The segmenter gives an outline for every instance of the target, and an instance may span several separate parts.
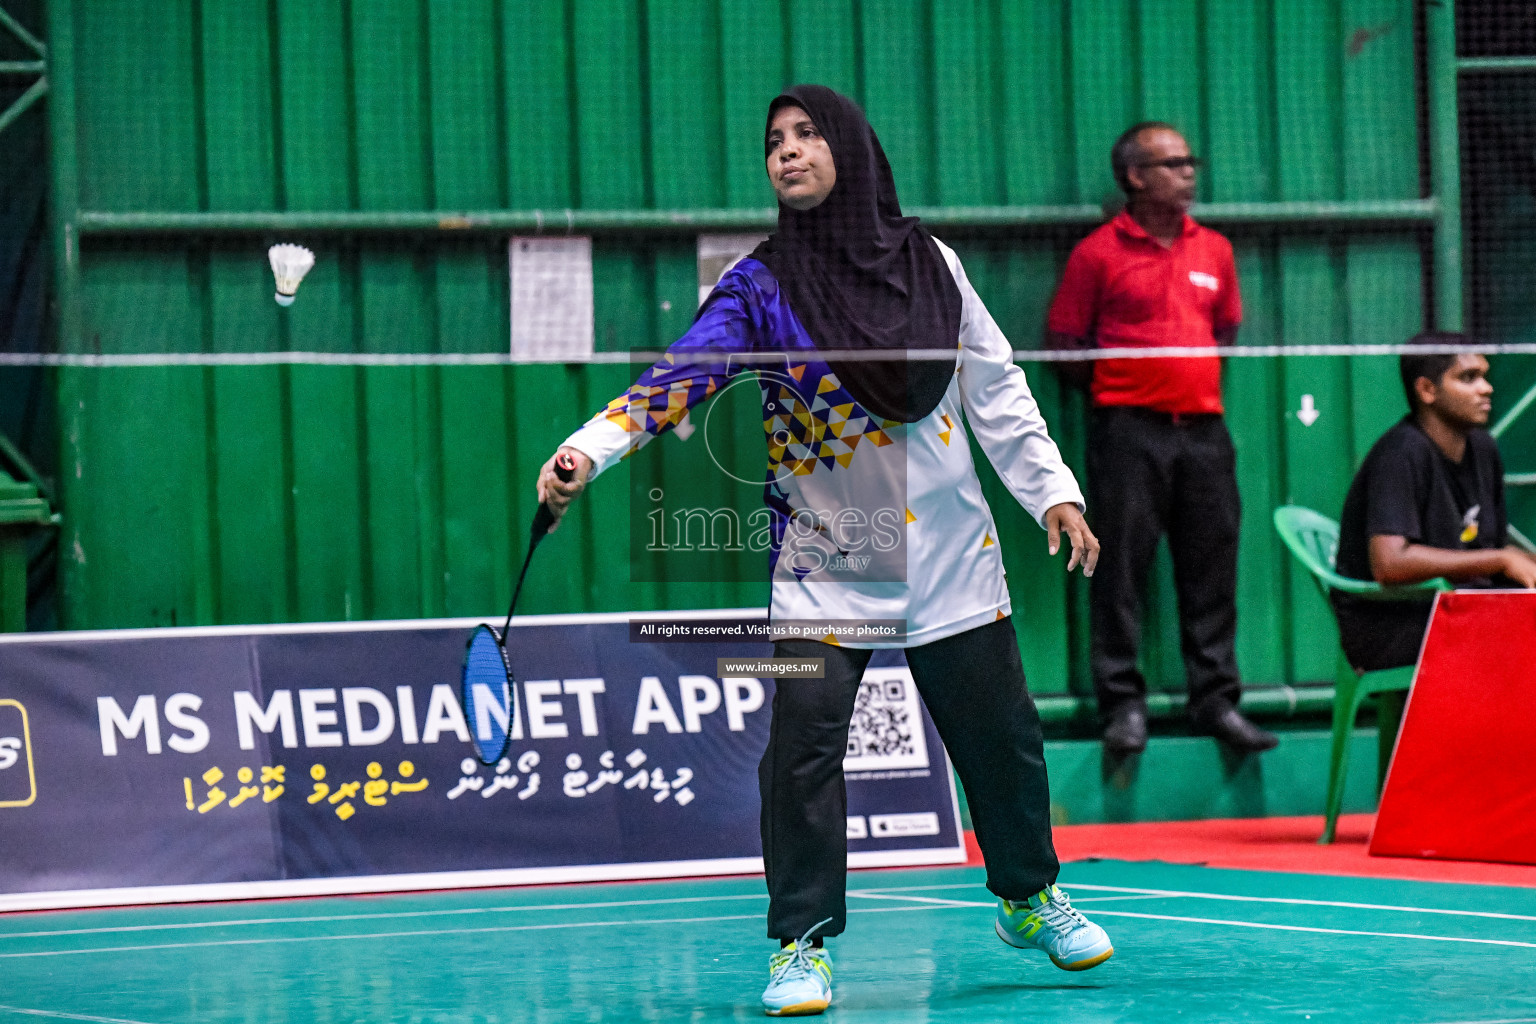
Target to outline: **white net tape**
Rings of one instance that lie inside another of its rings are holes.
[[[36,353],[0,353],[0,366],[106,368],[203,366],[207,367],[293,365],[372,367],[621,364],[649,364],[666,356],[661,351],[597,352],[576,360],[529,359],[506,353],[342,353],[289,351],[241,353],[155,353],[107,355]],[[1210,346],[1090,349],[1077,351],[1014,350],[1015,362],[1082,362],[1102,359],[1387,356],[1439,353],[1477,353],[1487,356],[1509,354],[1536,355],[1536,343],[1474,345],[1414,345],[1392,344],[1334,345]],[[891,353],[864,351],[817,351],[816,358],[846,362],[888,360]],[[790,352],[730,353],[729,358],[734,365],[781,364]],[[907,359],[954,361],[955,350],[913,350],[906,353]]]

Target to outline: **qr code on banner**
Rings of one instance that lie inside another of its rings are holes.
[[[850,727],[844,771],[884,770],[929,767],[929,761],[917,692],[908,669],[904,667],[868,669],[862,680]]]

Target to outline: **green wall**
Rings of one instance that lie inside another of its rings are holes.
[[[1111,190],[1106,150],[1123,126],[1142,117],[1176,121],[1209,163],[1201,198],[1210,203],[1401,200],[1421,197],[1412,0],[1103,0],[1069,3],[939,0],[205,0],[53,0],[54,74],[68,77],[54,125],[70,139],[55,177],[66,207],[107,212],[761,208],[770,205],[759,149],[765,102],[791,81],[819,80],[860,97],[883,141],[906,206],[1097,205]],[[504,603],[532,509],[532,475],[558,441],[629,381],[627,365],[352,368],[305,366],[72,369],[60,373],[64,530],[62,621],[73,628],[491,614]],[[65,349],[86,353],[506,351],[508,331],[506,237],[472,232],[274,234],[87,234],[65,300]],[[1391,359],[1232,359],[1225,375],[1244,503],[1239,637],[1243,672],[1255,684],[1329,678],[1335,629],[1323,604],[1272,535],[1270,510],[1292,500],[1336,513],[1355,464],[1401,408]],[[1412,226],[1234,225],[1245,307],[1242,343],[1396,342],[1424,322],[1424,239]],[[626,467],[601,480],[533,567],[526,612],[762,604],[767,590],[751,566],[732,566],[735,583],[630,583]],[[697,297],[693,237],[677,231],[594,239],[598,349],[656,349],[685,330]],[[1033,687],[1039,692],[1084,691],[1085,591],[1043,556],[1044,538],[987,472]],[[1083,225],[1045,223],[1025,229],[946,228],[977,288],[1017,348],[1035,347],[1057,273]],[[1164,563],[1153,588],[1146,667],[1159,687],[1181,680],[1171,581]],[[320,260],[291,310],[275,307],[263,250],[278,238],[311,244]],[[1029,376],[1064,450],[1081,466],[1084,410],[1042,366]],[[687,451],[670,438],[646,451],[647,473],[689,478]],[[1324,415],[1310,428],[1286,413],[1310,393]]]

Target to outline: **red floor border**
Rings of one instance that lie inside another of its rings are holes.
[[[1062,863],[1093,859],[1163,862],[1249,870],[1387,878],[1408,880],[1536,887],[1536,866],[1394,857],[1372,857],[1366,849],[1374,814],[1342,815],[1335,843],[1323,847],[1316,843],[1324,825],[1322,816],[1056,826],[1054,830],[1055,844]],[[965,833],[969,864],[982,864],[973,833]]]

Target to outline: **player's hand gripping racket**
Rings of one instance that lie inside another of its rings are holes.
[[[546,501],[540,504],[533,523],[527,554],[514,589],[506,620],[500,633],[487,623],[476,627],[469,640],[462,671],[460,696],[475,755],[483,766],[494,766],[505,756],[517,716],[515,680],[506,649],[506,641],[511,621],[534,551],[556,519]],[[555,459],[555,474],[567,483],[575,477],[576,464],[569,454],[562,452]]]

